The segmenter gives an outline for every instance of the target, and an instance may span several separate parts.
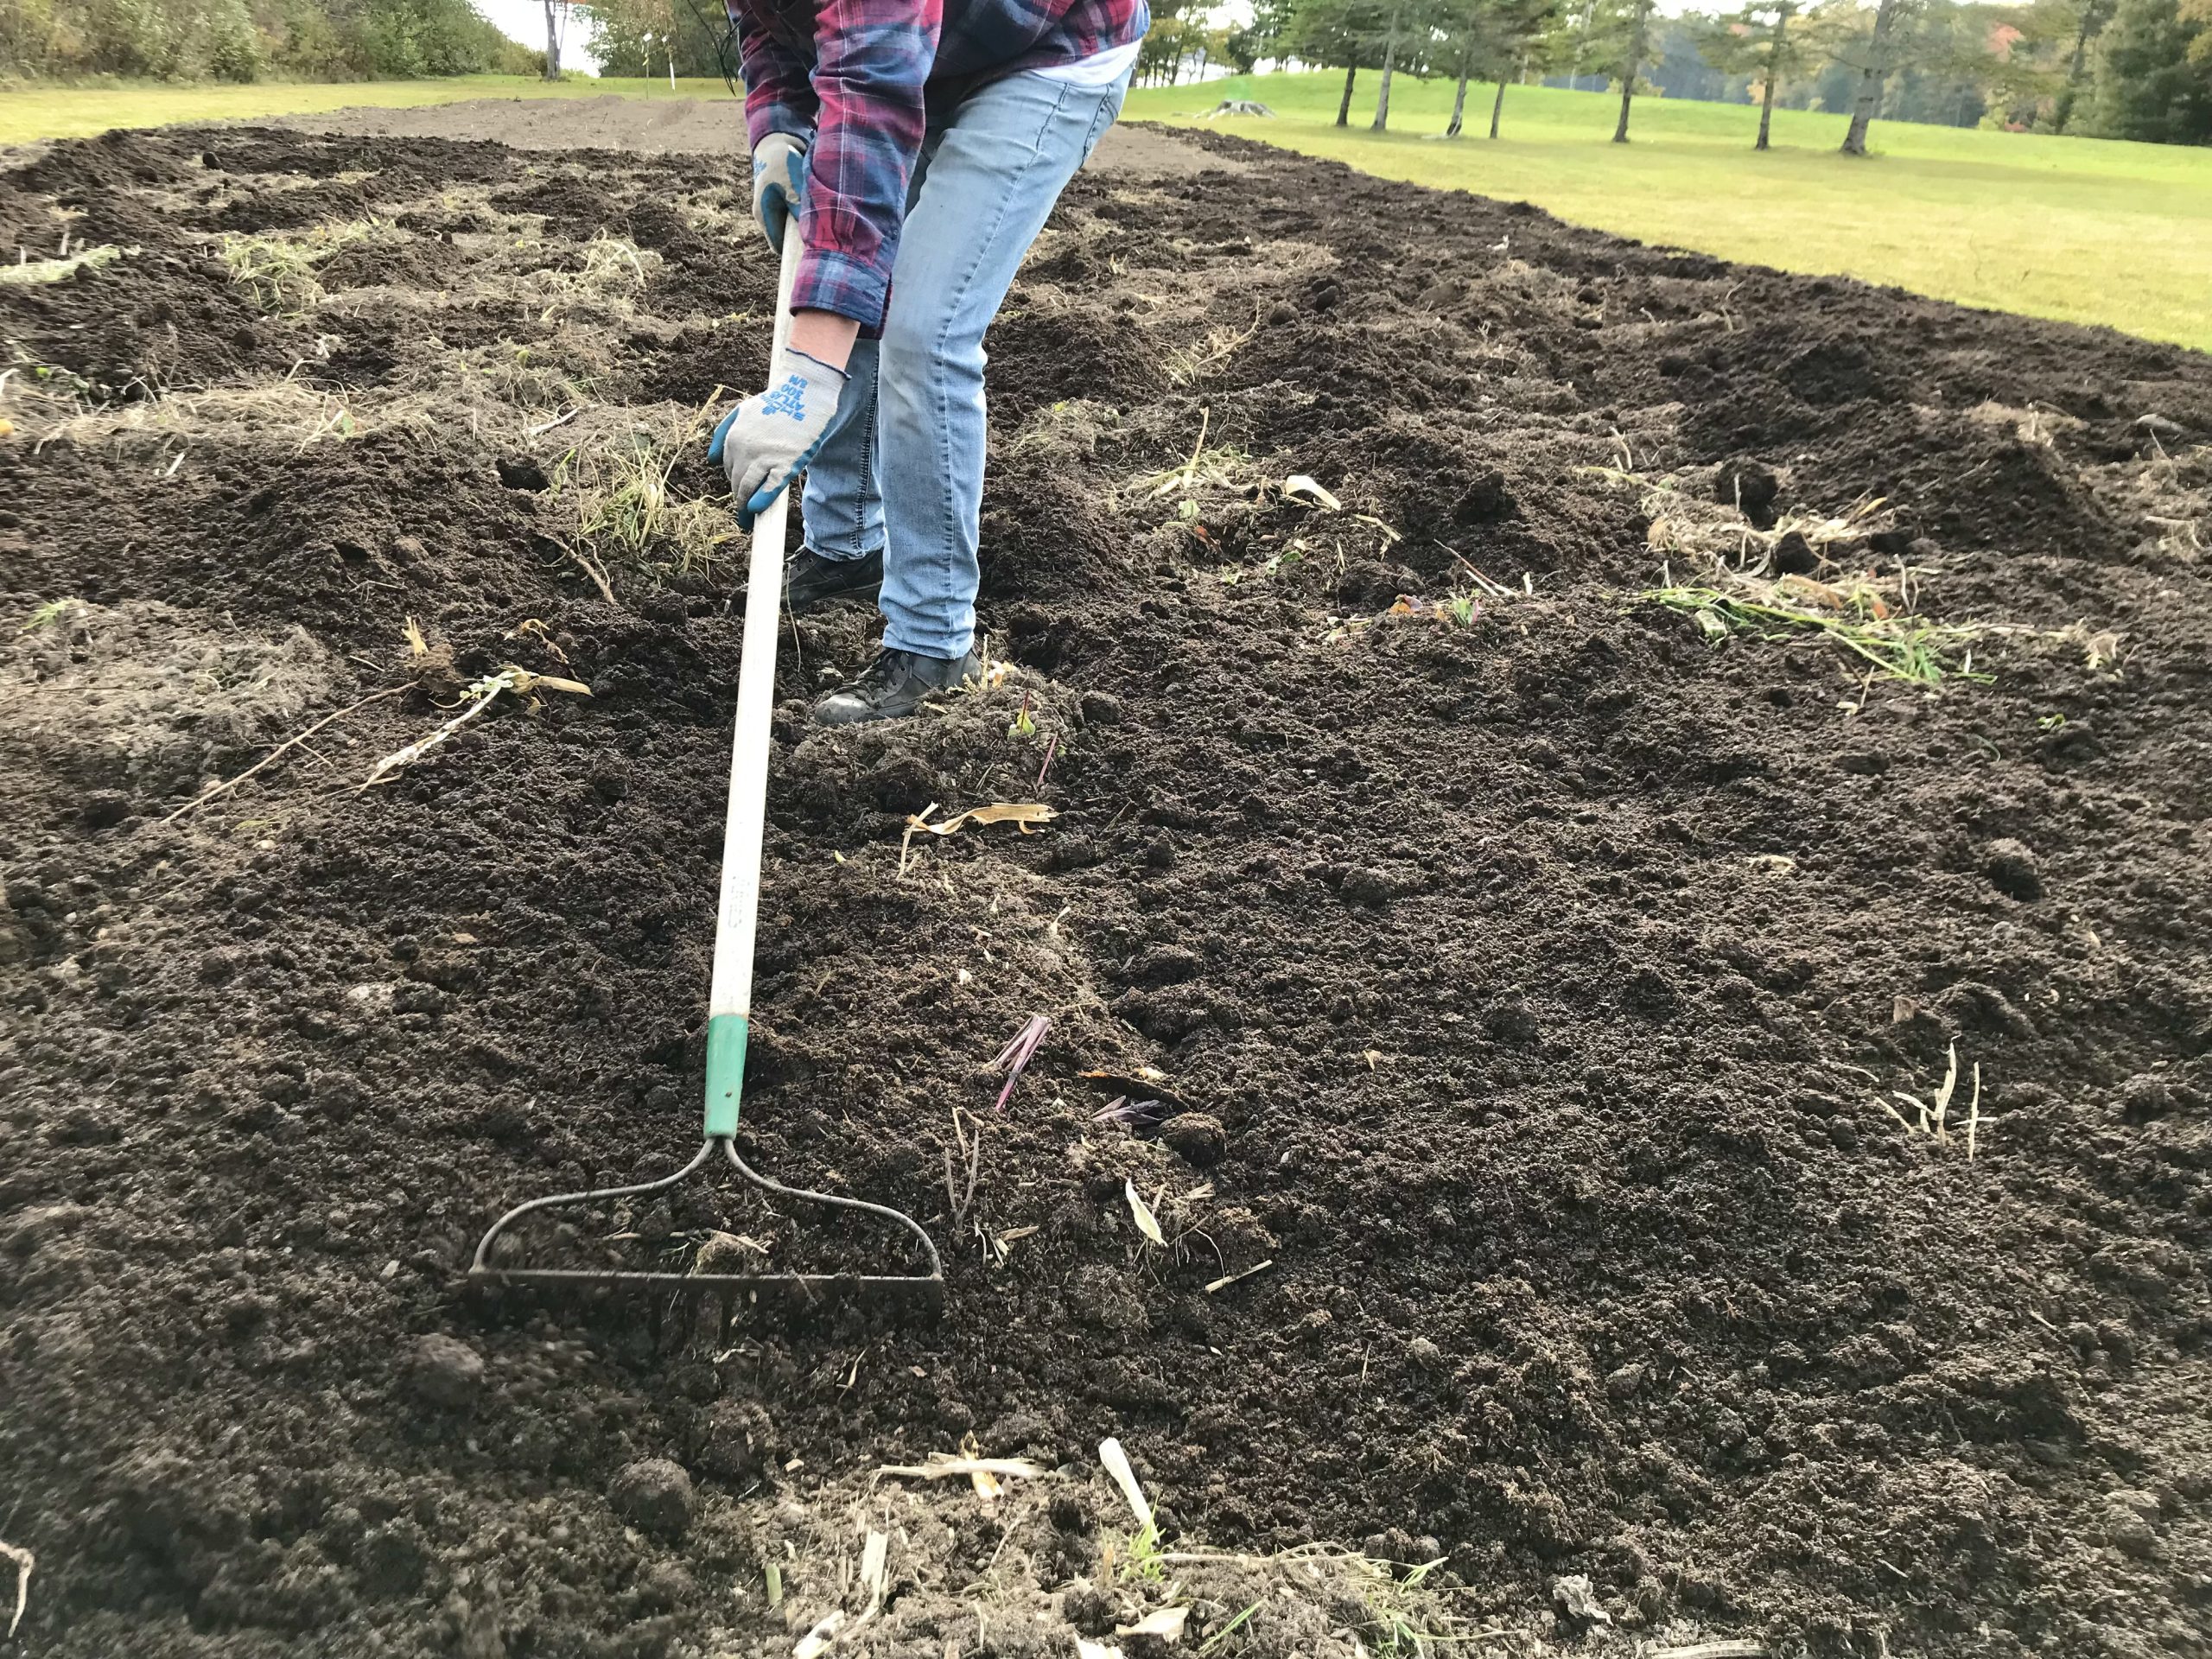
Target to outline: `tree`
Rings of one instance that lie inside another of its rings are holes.
[[[265,73],[289,79],[353,79],[486,73],[537,73],[538,54],[507,39],[465,0],[0,0],[0,79],[59,79],[107,74],[165,80],[252,79]]]
[[[1650,19],[1655,0],[1597,0],[1585,16],[1586,50],[1599,63],[1610,63],[1621,90],[1621,102],[1613,143],[1627,143],[1630,108],[1638,78],[1650,50]]]
[[[1371,130],[1381,131],[1387,130],[1389,105],[1397,42],[1399,21],[1402,9],[1402,4],[1392,4],[1385,33],[1385,46],[1382,65],[1376,113],[1371,124]]]
[[[1450,60],[1457,62],[1457,85],[1453,108],[1445,137],[1451,138],[1459,137],[1470,77],[1477,64],[1478,55],[1487,43],[1490,6],[1483,0],[1447,0],[1440,9],[1437,22]]]
[[[1460,137],[1470,79],[1478,74],[1496,79],[1497,84],[1488,136],[1497,138],[1506,82],[1535,43],[1556,22],[1558,0],[1445,0],[1433,19],[1441,61],[1455,64],[1458,81],[1452,112],[1445,137]]]
[[[2063,131],[2083,86],[2090,47],[2112,17],[2114,8],[2113,0],[2060,0],[2078,12],[2064,82],[2055,101],[2052,124],[2054,130]]]
[[[1865,156],[1867,130],[1877,114],[1883,92],[1901,56],[1906,27],[1918,0],[1878,0],[1870,31],[1847,44],[1836,55],[1856,73],[1850,120],[1840,149],[1845,155]]]
[[[1358,68],[1372,64],[1380,42],[1379,9],[1374,0],[1297,0],[1284,43],[1297,58],[1325,67],[1344,67],[1345,79],[1335,125],[1348,126],[1349,110]]]
[[[546,81],[557,81],[561,76],[560,57],[565,9],[564,0],[543,0],[546,29],[547,44],[543,77]]]
[[[591,0],[583,7],[594,26],[594,54],[607,76],[641,77],[669,73],[671,64],[677,75],[717,79],[724,73],[721,39],[690,0]],[[710,16],[717,20],[724,14],[716,6]]]
[[[1794,79],[1808,57],[1806,36],[1790,32],[1790,23],[1801,10],[1799,0],[1753,0],[1738,12],[1709,21],[1698,39],[1700,53],[1714,67],[1730,73],[1749,73],[1763,84],[1756,151],[1770,149],[1770,118],[1778,87],[1785,79]]]
[[[2170,143],[2202,143],[2212,139],[2212,4],[2206,0],[2121,0],[2099,39],[2085,130],[2096,136]]]
[[[1284,44],[1291,29],[1295,8],[1294,0],[1254,0],[1251,22],[1236,34],[1249,49],[1254,65],[1262,60],[1273,60],[1280,66],[1283,60]]]

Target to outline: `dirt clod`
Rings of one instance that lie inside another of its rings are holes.
[[[2031,903],[2043,897],[2044,885],[2038,858],[2028,847],[2015,838],[2003,837],[1990,842],[1983,849],[1983,868],[1994,887],[2022,903]]]
[[[630,1462],[618,1471],[608,1488],[608,1501],[617,1515],[641,1530],[668,1539],[681,1538],[691,1526],[696,1500],[691,1478],[683,1467],[665,1459],[648,1459]]]
[[[1219,1118],[1204,1112],[1185,1112],[1168,1118],[1160,1129],[1160,1141],[1193,1166],[1205,1168],[1217,1163],[1226,1154],[1229,1139]]]
[[[417,1398],[442,1409],[460,1410],[473,1406],[483,1385],[486,1368],[483,1357],[465,1342],[446,1334],[430,1334],[417,1339],[409,1357],[406,1376]]]

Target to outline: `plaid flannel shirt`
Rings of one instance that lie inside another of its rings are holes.
[[[792,305],[852,318],[871,333],[880,327],[915,162],[931,115],[948,111],[974,87],[1014,73],[1069,64],[1142,38],[1151,22],[1146,0],[725,0],[739,31],[750,142],[779,131],[809,138],[802,226],[804,248]]]

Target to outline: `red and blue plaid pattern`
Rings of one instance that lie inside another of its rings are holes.
[[[872,331],[880,327],[914,164],[931,111],[947,111],[976,86],[1010,73],[1068,64],[1142,38],[1151,21],[1146,0],[725,0],[739,30],[750,141],[779,131],[810,137],[802,223],[805,247],[792,305],[849,317]]]

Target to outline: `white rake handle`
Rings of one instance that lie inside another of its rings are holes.
[[[752,988],[779,632],[781,616],[786,521],[793,486],[788,486],[756,516],[753,531],[709,1013],[705,1125],[708,1136],[734,1136],[737,1127]],[[797,215],[786,221],[781,257],[769,383],[775,385],[786,372],[791,298],[802,251]]]

